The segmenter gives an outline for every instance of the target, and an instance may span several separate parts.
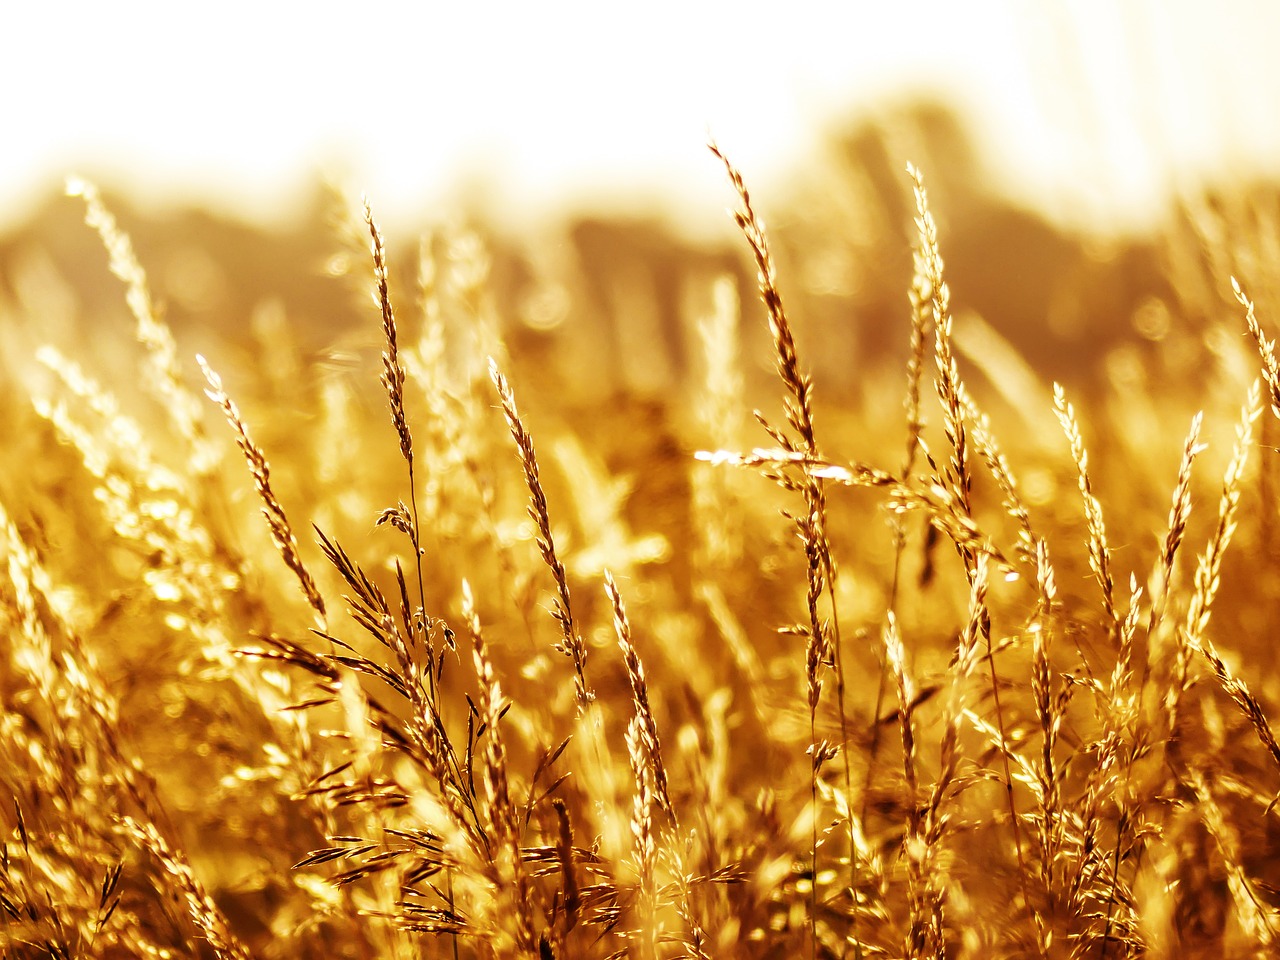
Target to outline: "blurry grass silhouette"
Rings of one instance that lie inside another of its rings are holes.
[[[0,487],[3,773],[0,939],[8,956],[410,957],[1265,956],[1278,932],[1276,671],[1267,653],[1277,597],[1274,451],[1263,444],[1280,405],[1271,327],[1275,283],[1247,254],[1275,239],[1266,217],[1196,208],[1159,245],[1170,268],[1158,308],[1182,318],[1134,320],[1150,349],[1099,342],[1092,388],[1051,384],[950,288],[947,238],[916,168],[900,180],[913,274],[898,292],[901,368],[831,389],[811,369],[840,363],[787,297],[788,264],[806,270],[802,234],[790,233],[779,258],[743,179],[720,151],[765,310],[762,325],[741,294],[742,266],[709,280],[671,369],[686,378],[665,400],[584,367],[570,328],[546,339],[503,316],[483,242],[465,231],[421,243],[413,298],[368,208],[338,231],[372,247],[374,307],[363,317],[382,359],[301,349],[284,323],[262,321],[256,356],[210,341],[204,399],[179,334],[157,312],[144,264],[91,185],[77,184],[135,321],[141,377],[50,347],[11,361],[5,479]],[[753,412],[767,354],[783,398]]]

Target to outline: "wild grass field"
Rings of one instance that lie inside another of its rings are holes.
[[[1040,229],[1045,256],[1078,264],[1065,287],[1038,281],[1004,236],[964,219],[993,209],[930,195],[931,173],[892,156],[764,229],[772,205],[713,147],[739,233],[736,253],[606,257],[579,283],[549,273],[523,302],[504,294],[501,245],[459,225],[400,246],[378,230],[378,207],[347,203],[341,221],[299,250],[342,330],[318,329],[268,303],[211,325],[173,325],[129,236],[93,185],[75,180],[58,205],[92,246],[72,276],[33,256],[4,289],[0,582],[0,952],[9,957],[409,958],[414,957],[1267,957],[1280,948],[1280,755],[1271,724],[1280,694],[1273,628],[1278,619],[1276,261],[1280,240],[1274,191],[1221,190],[1184,203],[1144,245],[1102,257]],[[609,314],[607,330],[563,318],[572,309]],[[1039,329],[1068,310],[1058,343]]]

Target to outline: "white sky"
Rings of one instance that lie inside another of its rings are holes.
[[[704,216],[721,217],[727,201],[720,174],[702,146],[711,132],[747,174],[757,192],[805,160],[823,118],[867,107],[895,90],[940,90],[971,106],[990,137],[1001,175],[1018,194],[1037,194],[1056,215],[1089,224],[1113,212],[1130,219],[1147,215],[1176,178],[1233,164],[1280,170],[1280,2],[1223,0],[1213,3],[1146,0],[1038,0],[995,2],[645,2],[311,2],[221,0],[217,3],[0,0],[0,229],[23,215],[72,170],[135,189],[158,203],[187,196],[268,218],[286,213],[318,170],[337,170],[354,190],[367,192],[385,221],[421,217],[463,183],[486,185],[491,203],[518,217],[557,208],[566,197],[612,196],[641,209],[655,191]]]

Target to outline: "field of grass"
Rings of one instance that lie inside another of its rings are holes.
[[[931,208],[924,175],[909,167],[883,211],[900,211],[910,281],[889,295],[898,318],[860,336],[867,357],[844,356],[808,310],[834,324],[849,303],[800,278],[840,252],[838,197],[772,248],[759,211],[770,206],[713,147],[740,230],[738,267],[703,284],[683,325],[689,352],[657,373],[635,373],[635,327],[616,330],[608,364],[577,343],[572,324],[544,336],[506,316],[483,240],[462,229],[389,252],[372,209],[350,210],[330,238],[361,298],[342,302],[355,346],[312,352],[277,310],[258,313],[251,342],[168,325],[130,240],[91,184],[71,184],[91,237],[132,317],[133,339],[105,329],[72,335],[52,279],[5,296],[0,465],[0,955],[16,957],[408,958],[413,957],[1265,957],[1280,949],[1280,753],[1269,720],[1280,700],[1276,418],[1280,418],[1274,213],[1244,194],[1186,206],[1152,246],[1161,288],[1074,349],[1088,369],[1058,387],[1022,350],[1016,331],[984,323],[948,284],[948,211]],[[759,301],[740,295],[757,273]]]

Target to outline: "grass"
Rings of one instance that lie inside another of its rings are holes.
[[[805,355],[822,349],[790,315],[771,241],[740,173],[716,147],[765,310],[758,330],[729,278],[714,282],[711,315],[697,319],[703,355],[683,403],[655,407],[624,391],[597,416],[508,345],[478,241],[424,242],[418,253],[417,311],[406,325],[394,263],[368,205],[359,226],[371,247],[373,307],[363,319],[382,344],[377,393],[297,359],[282,328],[248,371],[198,357],[203,386],[159,311],[133,247],[92,185],[75,183],[134,319],[140,377],[110,389],[84,361],[49,346],[17,364],[5,391],[14,414],[0,490],[0,618],[8,641],[0,661],[0,942],[7,957],[1205,957],[1269,955],[1279,934],[1280,752],[1268,717],[1280,692],[1270,641],[1277,603],[1274,428],[1280,385],[1267,316],[1229,271],[1245,266],[1202,209],[1165,237],[1169,262],[1225,271],[1210,283],[1184,268],[1168,309],[1217,318],[1178,328],[1159,353],[1092,392],[1038,381],[989,327],[984,351],[971,350],[922,172],[911,166],[901,186],[914,197],[914,277],[901,297],[905,367],[892,388],[826,407]],[[759,394],[752,345],[768,347],[778,388]],[[1172,357],[1193,355],[1201,381],[1168,376]]]

